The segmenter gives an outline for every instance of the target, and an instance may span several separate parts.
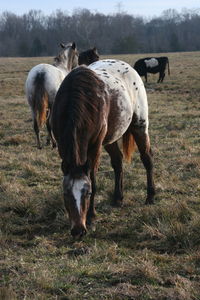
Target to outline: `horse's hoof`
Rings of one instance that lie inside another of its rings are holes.
[[[145,205],[153,205],[154,204],[154,200],[152,199],[146,199]]]
[[[96,213],[92,213],[92,214],[87,216],[87,220],[86,223],[88,226],[92,226],[91,225],[96,218]]]
[[[111,203],[111,206],[116,207],[122,207],[123,205],[123,201],[122,200],[114,201],[114,199]]]
[[[92,223],[90,226],[90,230],[94,232],[96,231],[96,225]]]

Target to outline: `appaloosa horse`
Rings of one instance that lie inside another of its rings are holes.
[[[25,86],[25,90],[27,98],[29,104],[31,109],[34,126],[34,130],[36,135],[38,148],[41,149],[42,148],[40,138],[40,128],[45,122],[48,130],[47,144],[49,144],[51,139],[53,147],[55,147],[55,141],[52,135],[50,123],[51,111],[54,100],[58,89],[61,83],[65,77],[74,67],[78,65],[78,55],[75,43],[70,43],[66,45],[60,43],[62,49],[58,56],[54,58],[54,65],[46,64],[41,64],[37,65],[31,69],[28,75]]]
[[[62,160],[62,170],[64,175],[63,184],[65,205],[71,221],[71,234],[75,237],[82,237],[86,232],[86,223],[90,224],[95,215],[94,201],[95,189],[95,175],[97,170],[102,144],[111,157],[111,163],[115,173],[115,187],[113,201],[113,205],[121,205],[123,200],[122,165],[122,155],[117,142],[122,137],[124,155],[129,161],[134,148],[134,142],[136,143],[147,174],[147,195],[146,204],[152,204],[154,201],[155,190],[153,176],[153,166],[149,135],[148,134],[148,107],[145,89],[141,78],[131,66],[124,62],[112,59],[114,60],[102,60],[94,63],[87,67],[81,66],[71,71],[64,80],[56,96],[53,108],[52,119],[52,129],[58,145],[58,150]]]

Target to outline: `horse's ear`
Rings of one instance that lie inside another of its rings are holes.
[[[59,61],[58,57],[54,57],[55,64],[56,63],[60,62]]]
[[[72,44],[72,49],[76,50],[74,49],[76,49],[76,45],[74,41]]]
[[[65,45],[62,43],[60,43],[61,48],[64,48],[65,50]]]
[[[97,48],[95,47],[91,50],[93,50],[93,52],[97,54]]]

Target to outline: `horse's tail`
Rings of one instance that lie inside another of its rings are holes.
[[[36,75],[34,82],[34,86],[33,105],[33,109],[34,115],[37,121],[37,123],[39,127],[43,125],[46,121],[47,117],[48,105],[49,107],[48,95],[46,91],[44,86],[45,78],[45,73],[41,72]]]
[[[167,59],[168,67],[168,75],[170,75],[170,70],[169,63],[169,59]]]
[[[123,139],[122,143],[123,147],[123,152],[125,159],[129,162],[131,161],[132,155],[135,150],[135,144],[136,146],[134,138],[130,131],[131,130],[127,130],[123,136],[122,141]]]

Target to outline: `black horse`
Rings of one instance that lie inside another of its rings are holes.
[[[140,76],[144,76],[147,83],[147,73],[152,73],[154,74],[159,73],[159,77],[158,82],[163,82],[165,75],[166,66],[168,65],[168,75],[170,75],[169,62],[168,57],[148,57],[146,58],[140,59],[135,63],[134,68],[138,73]]]

